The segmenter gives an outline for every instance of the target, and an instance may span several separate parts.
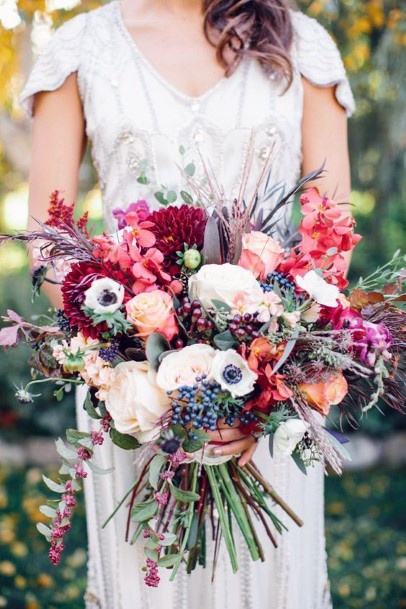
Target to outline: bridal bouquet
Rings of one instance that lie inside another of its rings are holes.
[[[89,468],[97,474],[106,474],[97,465],[97,449],[107,438],[123,450],[135,450],[138,457],[137,479],[118,507],[127,505],[129,514],[126,538],[145,544],[145,584],[157,587],[160,567],[172,568],[172,580],[183,561],[189,572],[206,562],[206,538],[210,521],[216,551],[223,538],[234,570],[239,569],[233,526],[241,531],[253,560],[265,560],[256,520],[276,546],[276,535],[286,528],[277,515],[283,509],[298,525],[302,524],[251,460],[243,466],[237,458],[222,453],[221,442],[212,442],[210,432],[236,426],[257,438],[268,436],[271,454],[274,449],[293,459],[302,471],[319,460],[340,471],[340,460],[346,456],[344,435],[323,425],[333,407],[353,420],[358,413],[377,406],[379,398],[398,409],[402,407],[398,377],[400,358],[405,342],[405,320],[400,293],[404,274],[400,255],[348,294],[344,253],[350,253],[361,237],[354,233],[354,221],[347,211],[312,187],[300,195],[302,218],[297,237],[284,243],[272,237],[276,212],[257,213],[258,197],[248,205],[240,201],[181,192],[184,203],[175,207],[173,195],[160,194],[161,208],[153,212],[146,201],[133,202],[127,210],[115,209],[118,230],[115,234],[89,235],[86,216],[75,222],[72,208],[56,192],[52,195],[48,219],[31,232],[5,237],[32,243],[37,262],[32,278],[36,293],[52,267],[63,293],[63,306],[46,326],[34,325],[10,310],[4,320],[10,324],[0,331],[0,344],[8,348],[24,341],[34,349],[29,363],[35,378],[15,395],[21,402],[33,402],[32,387],[41,382],[55,382],[57,400],[73,385],[84,384],[89,388],[84,407],[93,422],[93,432],[68,429],[65,442],[58,438],[57,447],[62,460],[59,482],[44,478],[46,485],[61,498],[40,509],[53,522],[37,526],[50,542],[50,560],[58,564],[78,492]],[[291,193],[276,205],[280,209]]]

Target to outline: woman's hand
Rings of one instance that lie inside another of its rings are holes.
[[[238,461],[238,465],[242,467],[251,460],[257,447],[257,440],[254,436],[245,434],[240,430],[238,420],[231,426],[227,425],[224,418],[218,421],[218,430],[215,431],[205,430],[210,437],[210,441],[221,443],[221,446],[215,446],[212,450],[212,454],[216,456],[229,455],[241,455]]]

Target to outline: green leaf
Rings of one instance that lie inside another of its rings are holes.
[[[45,525],[46,524],[40,522],[36,524],[36,527],[39,532],[46,537],[48,541],[50,540],[51,536],[51,529]]]
[[[148,558],[149,558],[155,562],[157,562],[159,557],[158,552],[157,550],[152,550],[148,548],[145,548],[144,551],[145,556]]]
[[[221,244],[220,239],[219,228],[217,222],[213,216],[210,216],[207,221],[205,229],[204,238],[204,246],[202,252],[205,264],[221,264]]]
[[[167,193],[166,198],[169,204],[170,204],[174,203],[177,199],[177,195],[175,191],[171,190],[170,189]]]
[[[196,440],[189,437],[183,442],[182,447],[185,452],[193,453],[201,449],[204,443],[204,442],[200,440],[201,439]]]
[[[307,475],[307,469],[300,456],[297,452],[295,452],[291,455],[295,463],[299,469],[303,474]]]
[[[169,555],[162,556],[158,561],[158,566],[165,567],[171,567],[175,565],[179,560],[179,555],[175,554],[167,554]]]
[[[102,468],[98,466],[90,459],[86,461],[86,462],[90,469],[95,473],[99,475],[104,475],[109,474],[113,472],[115,468],[114,467],[110,468]]]
[[[123,434],[119,432],[114,428],[110,428],[109,434],[112,441],[115,445],[125,450],[133,450],[138,448],[142,445],[136,440],[136,438],[128,434]]]
[[[180,190],[180,195],[184,202],[189,205],[193,205],[193,197],[187,192],[182,190],[181,192]]]
[[[137,178],[137,182],[140,184],[145,185],[149,184],[149,181],[146,175],[145,174],[142,174]]]
[[[158,191],[154,193],[155,198],[157,199],[159,203],[165,206],[167,206],[169,202],[168,201],[165,197],[163,193],[159,191]]]
[[[212,301],[211,301],[214,307],[217,309],[225,312],[228,313],[231,311],[231,307],[227,304],[217,299],[212,299]]]
[[[91,438],[90,434],[86,432],[82,432],[74,429],[68,429],[67,428],[66,433],[67,442],[72,445],[78,448],[80,445],[79,440],[83,440],[85,438]]]
[[[54,391],[53,395],[57,401],[62,401],[62,400],[64,396],[64,386],[63,386],[58,389]]]
[[[61,438],[58,438],[55,442],[56,448],[59,455],[64,459],[65,459],[69,461],[77,459],[77,452],[67,448],[65,444]]]
[[[182,145],[180,145],[179,148],[179,153],[182,157],[185,154],[186,150],[184,146]]]
[[[160,544],[160,543],[155,540],[151,537],[145,541],[144,547],[150,549],[150,550],[154,550],[157,549]]]
[[[191,177],[195,174],[196,170],[196,167],[194,163],[192,162],[187,165],[186,164],[185,170],[186,174]]]
[[[273,446],[274,434],[270,433],[269,436],[269,448],[270,456],[273,457]]]
[[[43,475],[42,476],[43,480],[48,488],[52,491],[58,493],[64,493],[66,489],[65,490],[65,485],[60,484],[56,483],[52,480]]]
[[[151,365],[157,371],[159,367],[159,358],[162,353],[171,349],[170,344],[166,337],[162,334],[158,332],[154,332],[149,335],[146,343],[146,347],[145,351],[147,359]]]
[[[173,484],[170,485],[171,494],[177,499],[182,502],[194,502],[199,500],[201,496],[197,493],[180,489]]]
[[[133,522],[144,522],[150,520],[155,514],[158,508],[158,504],[154,499],[150,499],[150,500],[142,502],[137,504],[132,508],[131,515]]]
[[[163,466],[166,462],[166,456],[158,453],[152,460],[149,467],[149,482],[154,489],[157,490],[158,483],[160,474]]]
[[[83,407],[86,411],[89,416],[93,419],[98,420],[102,418],[98,412],[97,411],[93,403],[90,390],[87,393],[86,398],[84,402]]]
[[[186,548],[189,550],[195,547],[198,539],[199,521],[199,517],[197,513],[196,512],[193,516],[191,527]]]
[[[159,541],[159,544],[162,546],[169,546],[173,544],[176,540],[176,535],[173,533],[166,533],[164,539]]]
[[[214,337],[213,341],[217,347],[221,350],[226,350],[232,348],[237,345],[237,341],[229,330],[228,330],[219,334]]]
[[[39,507],[39,511],[46,516],[52,519],[55,517],[56,513],[56,509],[51,507],[47,505],[43,505]]]

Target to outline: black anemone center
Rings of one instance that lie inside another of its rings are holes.
[[[239,383],[242,379],[243,375],[241,369],[233,364],[228,364],[224,369],[222,374],[225,381],[229,384],[235,384]]]
[[[104,306],[108,306],[117,303],[118,299],[116,293],[107,289],[105,289],[99,294],[98,299],[97,299],[100,304]]]

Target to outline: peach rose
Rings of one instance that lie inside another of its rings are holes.
[[[134,325],[140,338],[147,338],[153,331],[158,331],[165,335],[170,341],[176,334],[178,329],[174,312],[172,297],[168,294],[160,290],[153,290],[153,291],[140,293],[126,303],[127,320]]]
[[[342,372],[338,371],[327,381],[312,384],[304,383],[298,385],[299,390],[311,407],[320,412],[325,416],[329,415],[330,406],[339,404],[348,392],[348,384]]]
[[[279,242],[271,238],[264,233],[257,231],[253,231],[244,235],[242,241],[242,253],[239,261],[239,265],[252,271],[256,278],[260,278],[261,280],[265,280],[267,275],[275,270],[284,257],[284,251]]]

